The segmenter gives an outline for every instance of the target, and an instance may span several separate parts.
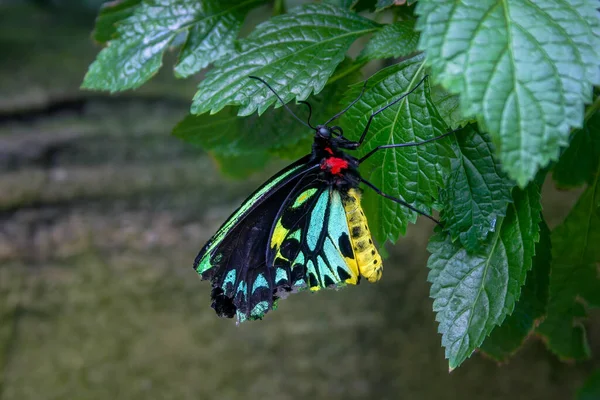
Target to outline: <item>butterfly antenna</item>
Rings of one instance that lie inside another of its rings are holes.
[[[312,108],[310,104],[306,101],[298,101],[298,102],[307,106],[309,110],[308,122],[307,120],[307,122],[311,129],[316,129],[311,123],[312,112]]]
[[[268,83],[264,80],[258,77],[254,76],[248,76],[248,77],[259,81],[263,83],[278,99],[281,103],[291,115],[301,123],[307,127],[313,129],[310,125],[303,121],[287,106],[283,100]]]
[[[327,121],[323,124],[323,125],[327,126],[329,123],[338,118],[346,112],[357,102],[358,102],[364,93],[368,82],[368,78],[364,83],[360,93],[357,98],[353,101],[344,109],[332,117]]]

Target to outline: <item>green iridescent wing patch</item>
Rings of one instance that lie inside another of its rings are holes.
[[[349,231],[341,193],[331,188],[308,187],[302,190],[295,197],[291,198],[279,217],[272,233],[268,261],[275,268],[277,285],[286,285],[295,290],[307,287],[314,291],[322,288],[342,286],[346,283],[356,284],[358,280],[358,270],[350,241]]]

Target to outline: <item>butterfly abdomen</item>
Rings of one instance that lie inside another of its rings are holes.
[[[374,244],[368,227],[367,220],[360,204],[360,192],[356,189],[350,189],[347,193],[343,201],[349,230],[350,230],[351,241],[360,274],[371,282],[376,282],[381,278],[382,272],[382,260]]]

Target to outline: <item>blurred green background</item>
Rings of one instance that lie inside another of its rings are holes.
[[[170,136],[171,127],[186,114],[197,81],[175,81],[168,68],[142,89],[114,96],[77,90],[87,67],[99,50],[89,38],[99,0],[0,1],[0,400],[64,399],[569,399],[600,359],[600,315],[586,325],[596,359],[577,365],[563,364],[546,352],[542,343],[532,340],[507,365],[499,365],[477,354],[449,375],[428,294],[425,245],[433,227],[428,221],[420,221],[390,252],[382,282],[339,290],[293,295],[263,321],[236,326],[232,320],[218,319],[209,305],[210,284],[200,281],[190,266],[198,250],[228,215],[272,170],[241,182],[222,178],[210,157]],[[576,198],[576,194],[555,191],[548,183],[545,188],[545,214],[552,227],[561,221]]]

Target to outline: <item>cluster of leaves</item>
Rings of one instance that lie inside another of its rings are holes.
[[[179,47],[179,56],[174,68],[177,77],[188,77],[212,65],[201,81],[187,117],[175,128],[174,134],[213,153],[227,173],[238,175],[261,168],[272,156],[293,158],[309,151],[312,133],[285,111],[274,94],[262,83],[247,77],[251,74],[265,79],[297,115],[307,115],[304,106],[295,102],[311,98],[314,121],[323,121],[357,97],[363,88],[361,70],[366,64],[386,58],[386,66],[369,78],[362,96],[339,121],[348,138],[357,139],[371,114],[413,88],[413,93],[375,117],[359,156],[382,144],[423,141],[460,127],[451,137],[419,146],[380,151],[360,166],[363,176],[390,195],[397,196],[426,213],[438,209],[444,228],[438,227],[429,244],[431,295],[450,368],[456,368],[478,348],[497,360],[506,360],[533,332],[544,337],[549,349],[563,359],[579,360],[590,356],[582,323],[586,307],[600,305],[598,270],[600,255],[600,98],[594,98],[593,85],[600,85],[600,21],[595,0],[485,0],[477,2],[434,0],[407,1],[325,0],[286,10],[283,1],[276,1],[272,17],[254,27],[245,38],[237,37],[250,10],[266,6],[263,0],[227,1],[207,0],[121,0],[102,9],[93,38],[106,45],[88,71],[83,88],[116,91],[139,87],[161,68],[164,51]],[[377,241],[396,241],[417,214],[367,191],[364,202]],[[568,188],[586,185],[584,193],[561,225],[550,231],[542,217],[540,187],[550,170],[557,185]],[[348,57],[349,46],[361,37],[362,49],[355,58]],[[370,18],[356,12],[368,10]]]

